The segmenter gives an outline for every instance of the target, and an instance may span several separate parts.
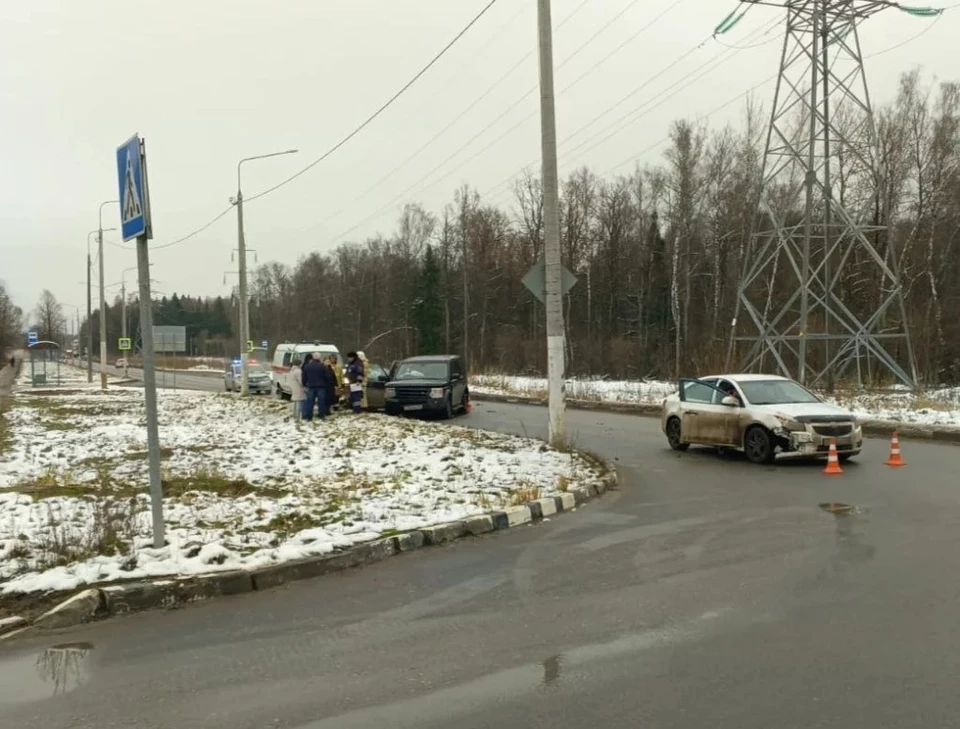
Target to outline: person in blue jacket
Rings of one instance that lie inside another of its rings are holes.
[[[347,362],[346,375],[348,383],[349,394],[349,398],[353,412],[358,413],[362,412],[362,407],[364,376],[365,375],[363,363],[359,358],[356,352],[349,352],[347,355]]]
[[[327,415],[326,400],[326,393],[331,377],[330,370],[324,364],[319,353],[315,353],[311,355],[308,354],[302,367],[302,383],[306,391],[303,407],[303,419],[312,421],[315,405],[318,410],[318,417],[323,420]]]

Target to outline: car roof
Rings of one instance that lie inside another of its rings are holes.
[[[778,375],[745,373],[746,374],[731,374],[709,375],[698,379],[708,379],[712,378],[721,379],[725,379],[742,382],[759,381],[793,381],[789,378]]]
[[[448,362],[459,358],[459,355],[424,355],[420,356],[416,356],[404,359],[400,362],[419,362],[423,363],[432,362]]]

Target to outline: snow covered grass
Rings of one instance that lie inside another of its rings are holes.
[[[954,388],[942,388],[919,394],[898,390],[872,393],[839,393],[832,397],[824,395],[825,399],[835,402],[866,418],[932,426],[936,425],[960,427],[960,387]],[[658,381],[628,381],[588,378],[566,380],[567,398],[586,401],[659,405],[666,396],[677,390],[674,383]],[[531,397],[545,399],[547,395],[547,379],[525,376],[479,375],[471,379],[471,391],[477,394],[485,393]]]
[[[79,388],[43,395],[22,391],[0,418],[9,428],[0,452],[0,594],[69,589],[96,582],[255,567],[328,552],[354,544],[515,504],[600,478],[598,466],[579,454],[558,452],[539,441],[444,424],[344,413],[322,422],[294,423],[278,401],[210,393],[160,391],[159,395],[165,518],[168,544],[157,550],[151,546],[143,390],[113,387],[105,393]]]

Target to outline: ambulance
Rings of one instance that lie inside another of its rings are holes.
[[[320,352],[321,358],[337,354],[339,366],[344,366],[343,358],[335,344],[316,342],[287,342],[279,344],[274,352],[271,367],[275,393],[278,398],[289,399],[291,395],[290,372],[292,361],[296,355],[302,361],[307,354]]]

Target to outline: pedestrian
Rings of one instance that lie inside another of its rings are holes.
[[[364,369],[363,364],[356,352],[349,352],[347,355],[347,364],[346,375],[348,383],[350,404],[354,413],[360,413],[363,406],[363,391]]]
[[[291,361],[290,376],[290,382],[292,410],[292,416],[293,420],[298,421],[302,418],[303,412],[303,403],[305,399],[305,389],[303,384],[300,358],[296,357]]]
[[[306,390],[303,411],[303,418],[309,421],[313,420],[314,406],[318,411],[318,418],[323,419],[326,415],[326,394],[329,371],[323,363],[319,353],[314,353],[305,357],[305,362],[302,369],[302,383]]]
[[[331,365],[335,380],[335,404],[340,405],[341,401],[346,399],[344,375],[342,366],[339,363],[338,354],[334,353],[330,355]]]
[[[369,368],[369,364],[366,356],[363,351],[357,352],[357,357],[360,361],[362,366],[362,373],[361,380],[362,388],[361,407],[364,409],[368,409],[367,390]]]
[[[330,415],[336,400],[336,379],[332,363],[331,362],[331,357],[327,356],[324,360],[324,365],[328,371],[328,380],[325,389],[325,399],[326,415]]]

